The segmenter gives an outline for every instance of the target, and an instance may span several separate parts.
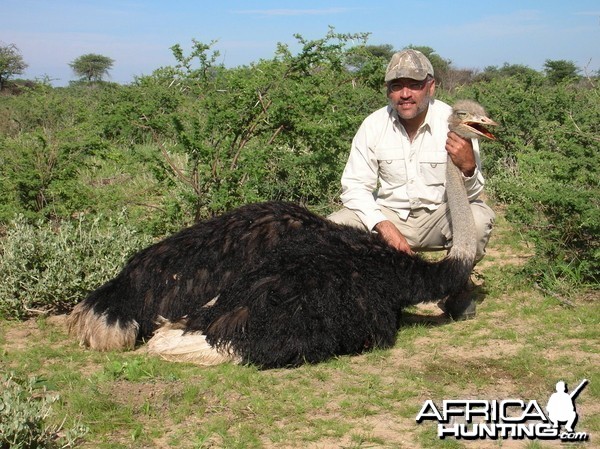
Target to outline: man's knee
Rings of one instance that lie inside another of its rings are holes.
[[[481,201],[471,203],[471,207],[475,224],[477,235],[482,237],[487,236],[489,240],[489,237],[496,217],[494,212],[488,205]]]
[[[329,215],[327,219],[333,222],[344,225],[355,227],[363,230],[367,230],[366,227],[357,214],[353,211],[345,207]]]

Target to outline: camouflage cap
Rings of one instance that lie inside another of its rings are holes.
[[[385,82],[401,78],[407,78],[419,81],[424,80],[429,75],[434,76],[434,71],[432,65],[426,56],[422,53],[416,50],[408,49],[395,53],[392,57],[386,71],[385,78]]]

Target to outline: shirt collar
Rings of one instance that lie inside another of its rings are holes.
[[[420,129],[424,129],[430,133],[432,132],[432,128],[431,124],[433,120],[432,108],[434,100],[432,99],[429,103],[429,104],[426,116],[424,121]]]

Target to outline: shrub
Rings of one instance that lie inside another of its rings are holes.
[[[47,222],[28,223],[23,217],[19,217],[12,222],[3,241],[2,252],[0,256],[0,316],[7,318],[25,318],[33,313],[66,312],[89,291],[115,275],[124,264],[129,256],[150,242],[150,237],[138,233],[125,223],[125,215],[121,214],[115,219],[107,220],[102,224],[102,216],[91,219],[83,218],[58,224]]]
[[[288,48],[280,45],[275,59],[261,61],[250,66],[227,70],[214,64],[215,57],[208,54],[210,47],[196,42],[191,55],[186,58],[180,50],[174,54],[180,63],[174,70],[180,86],[193,101],[182,103],[180,111],[173,116],[173,136],[160,135],[161,139],[176,142],[171,148],[173,153],[185,156],[186,164],[177,166],[167,160],[164,170],[179,190],[178,202],[183,210],[189,211],[195,220],[220,213],[234,206],[251,201],[282,198],[322,205],[338,194],[341,174],[352,137],[365,116],[385,103],[385,95],[381,90],[382,80],[377,88],[359,78],[359,74],[347,70],[345,62],[348,42],[363,37],[337,34],[331,31],[323,40],[307,41],[297,36],[304,48],[298,55],[292,55]],[[199,70],[181,70],[197,59]],[[148,115],[148,125],[160,117]],[[167,152],[164,144],[165,160]]]
[[[545,289],[568,295],[573,287],[598,288],[600,281],[600,189],[600,149],[598,117],[600,113],[600,90],[593,86],[562,85],[548,86],[540,77],[510,77],[477,84],[464,93],[482,102],[494,118],[503,125],[498,129],[498,142],[486,143],[482,155],[488,175],[488,187],[497,200],[507,204],[507,217],[534,243],[535,255],[523,269],[528,277]]]
[[[74,447],[78,440],[86,434],[88,429],[78,423],[72,428],[65,431],[61,425],[57,426],[50,425],[45,422],[52,412],[52,404],[60,398],[57,394],[49,394],[45,389],[40,387],[39,382],[34,378],[25,381],[16,378],[12,375],[4,374],[0,379],[0,449],[59,448]],[[59,436],[59,432],[64,433],[64,436]]]

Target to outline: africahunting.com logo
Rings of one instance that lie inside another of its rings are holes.
[[[574,401],[589,381],[585,379],[569,393],[566,384],[560,380],[556,385],[556,390],[550,397],[544,409],[534,400],[526,401],[519,399],[493,400],[481,400],[463,399],[443,400],[440,408],[431,399],[425,402],[416,417],[416,422],[437,421],[437,434],[440,439],[453,438],[470,440],[483,439],[559,439],[563,441],[589,441],[589,435],[585,432],[576,432],[575,427],[578,417]]]

